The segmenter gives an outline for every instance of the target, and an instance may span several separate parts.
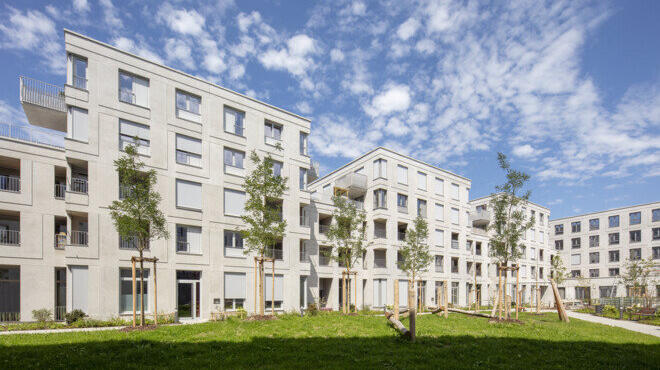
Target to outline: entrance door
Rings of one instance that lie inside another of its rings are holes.
[[[184,318],[195,319],[200,317],[200,303],[201,299],[200,294],[201,287],[200,278],[200,272],[196,271],[177,271],[177,309],[179,318]]]

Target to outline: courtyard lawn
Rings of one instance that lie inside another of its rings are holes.
[[[568,325],[559,322],[556,314],[535,315],[521,314],[525,325],[509,324],[489,324],[486,319],[451,313],[448,319],[430,315],[418,316],[418,339],[415,344],[404,341],[382,316],[341,316],[335,312],[312,317],[286,315],[274,321],[249,322],[232,319],[222,322],[162,327],[156,330],[130,333],[115,331],[0,336],[0,368],[155,367],[198,368],[409,368],[413,367],[434,368],[498,367],[521,368],[658,368],[660,364],[660,338],[572,319]]]

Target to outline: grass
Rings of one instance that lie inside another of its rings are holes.
[[[624,312],[623,319],[620,319],[620,315],[618,310],[613,307],[609,310],[604,310],[602,314],[596,315],[595,309],[591,308],[585,308],[576,310],[576,312],[586,313],[594,315],[618,320],[627,321],[631,321],[643,324],[658,326],[660,326],[660,312],[650,317],[642,317],[633,315],[628,311]]]
[[[486,319],[451,313],[448,319],[428,315],[418,316],[418,342],[410,343],[400,337],[383,316],[346,316],[330,313],[304,318],[288,314],[274,321],[249,322],[232,319],[222,322],[162,327],[154,331],[122,332],[114,331],[0,336],[0,368],[68,368],[109,367],[240,368],[408,368],[412,367],[431,368],[500,368],[656,368],[660,362],[660,338],[573,319],[567,324],[559,322],[555,313],[538,316],[521,314],[525,325],[509,324],[489,324]]]

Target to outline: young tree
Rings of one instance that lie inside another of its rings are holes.
[[[564,282],[567,276],[567,270],[563,263],[562,258],[558,255],[553,255],[551,259],[551,278],[554,279],[555,283],[558,285]]]
[[[259,314],[264,315],[263,279],[264,267],[263,259],[266,255],[269,248],[274,248],[275,244],[282,239],[287,223],[282,217],[282,210],[280,205],[274,206],[272,200],[282,199],[283,194],[288,188],[287,184],[288,178],[276,175],[273,171],[273,160],[269,155],[262,160],[255,151],[251,151],[250,160],[254,165],[254,169],[246,176],[244,186],[247,196],[245,207],[245,214],[241,217],[247,226],[247,228],[240,230],[246,245],[245,254],[253,253],[259,256],[258,269]]]
[[[164,214],[159,208],[161,196],[155,187],[157,180],[155,169],[145,170],[145,164],[140,160],[135,145],[130,145],[125,148],[125,154],[113,162],[118,173],[123,192],[123,199],[113,201],[109,208],[116,230],[124,240],[132,240],[136,242],[136,246],[140,259],[140,310],[141,316],[140,325],[145,326],[144,301],[144,277],[143,254],[145,249],[149,248],[150,241],[163,238],[168,239],[169,235]]]
[[[432,259],[427,242],[428,236],[428,225],[425,219],[421,216],[417,216],[413,223],[414,227],[406,230],[405,245],[398,250],[401,254],[400,269],[406,272],[409,278],[408,291],[409,321],[411,341],[415,341],[416,333],[415,323],[416,315],[416,282],[421,273],[426,271]]]
[[[654,261],[650,257],[647,259],[640,259],[638,260],[628,259],[624,266],[624,272],[620,275],[620,280],[623,285],[631,290],[634,298],[641,296],[646,290],[649,284],[654,285],[655,280],[651,277],[655,266]]]
[[[529,190],[523,192],[523,188],[530,178],[528,174],[512,169],[504,153],[498,153],[498,159],[499,167],[506,172],[506,180],[504,184],[496,186],[497,193],[493,194],[490,204],[493,215],[493,221],[489,226],[489,230],[493,231],[493,235],[490,239],[490,255],[495,258],[501,266],[508,267],[510,262],[515,264],[522,255],[522,246],[520,242],[523,236],[534,224],[534,219],[527,216],[523,208],[528,202],[531,194]],[[498,286],[500,305],[502,301],[502,286]],[[504,287],[507,286],[507,274],[504,273]],[[506,313],[507,319],[510,315],[510,310],[507,306]]]
[[[333,218],[335,222],[331,224],[327,234],[327,239],[332,243],[332,248],[327,256],[345,268],[345,277],[350,278],[350,274],[357,262],[367,250],[368,244],[366,240],[366,216],[364,211],[358,209],[354,203],[344,196],[334,195],[332,199],[334,205]],[[348,303],[346,281],[342,279],[343,289],[342,312],[347,313],[350,306]]]

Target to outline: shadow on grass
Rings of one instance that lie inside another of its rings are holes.
[[[0,345],[0,368],[128,368],[132,367],[171,368],[295,368],[474,368],[524,368],[528,369],[549,368],[657,368],[660,364],[660,344],[645,345],[579,341],[563,341],[559,342],[516,338],[502,338],[459,336],[420,337],[414,345],[395,336],[382,337],[306,338],[299,339],[254,337],[243,342],[218,341],[176,342],[134,338],[51,345],[34,345],[26,344],[10,346]]]

